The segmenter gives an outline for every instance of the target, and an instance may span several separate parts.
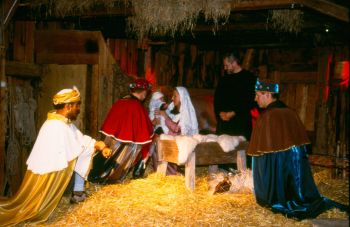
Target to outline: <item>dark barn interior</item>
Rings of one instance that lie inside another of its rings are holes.
[[[167,89],[176,86],[186,86],[194,100],[204,100],[205,111],[197,102],[200,129],[212,131],[216,124],[204,112],[211,111],[212,96],[219,78],[223,75],[222,56],[227,51],[238,50],[243,60],[243,68],[250,70],[262,79],[272,79],[281,85],[281,100],[297,111],[312,142],[312,152],[308,158],[313,168],[327,169],[331,180],[343,182],[348,193],[349,149],[349,40],[350,36],[349,11],[350,2],[342,0],[260,0],[178,1],[112,0],[105,1],[91,0],[82,1],[76,0],[2,0],[0,4],[1,9],[0,42],[0,123],[0,196],[14,195],[22,180],[26,167],[26,160],[35,141],[37,133],[51,107],[51,98],[58,90],[75,85],[80,89],[83,99],[81,112],[76,124],[82,132],[98,138],[101,125],[111,105],[128,92],[126,85],[132,78],[142,77],[152,82],[155,88]],[[177,225],[188,225],[192,222],[188,222],[169,223]],[[64,222],[52,222],[54,226]],[[159,226],[170,224],[158,222]],[[287,222],[287,226],[298,225]],[[206,222],[193,222],[200,225]],[[62,210],[70,209],[63,206]]]

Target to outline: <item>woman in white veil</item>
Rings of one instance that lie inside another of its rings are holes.
[[[195,110],[192,103],[189,93],[185,87],[176,87],[173,93],[172,102],[166,111],[158,111],[165,119],[165,123],[169,130],[167,134],[172,135],[189,135],[189,136],[193,135],[198,134],[198,123]],[[177,174],[177,168],[175,164],[168,163],[167,175]]]
[[[191,135],[198,134],[198,123],[195,110],[192,103],[190,96],[186,88],[184,87],[176,87],[176,91],[178,92],[180,100],[179,106],[174,106],[178,108],[179,112],[178,116],[179,120],[179,125],[181,129],[181,135]]]

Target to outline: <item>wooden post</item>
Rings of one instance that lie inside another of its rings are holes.
[[[237,152],[237,169],[240,170],[246,170],[247,166],[246,165],[246,154],[245,150],[240,150],[238,151]]]
[[[195,152],[192,152],[189,156],[187,161],[185,164],[185,184],[187,188],[193,191],[195,188],[195,174],[196,160],[196,156]]]
[[[328,88],[329,78],[330,65],[331,57],[329,49],[320,49],[319,59],[318,64],[318,72],[317,87],[319,91],[318,93],[319,95],[318,97],[316,111],[317,113],[315,117],[315,128],[316,134],[314,150],[318,153],[327,154],[328,149],[327,142],[327,134],[328,136],[327,127],[327,114],[328,110],[327,108],[328,92],[329,86]]]
[[[242,67],[247,70],[250,70],[253,62],[255,50],[252,48],[248,48],[246,52],[242,63]]]
[[[0,126],[1,124],[0,131],[0,195],[3,195],[5,187],[5,143],[7,127],[7,93],[7,85],[5,71],[5,52],[6,54],[5,48],[2,37],[0,39]],[[3,32],[2,28],[0,28],[1,37],[3,33]]]

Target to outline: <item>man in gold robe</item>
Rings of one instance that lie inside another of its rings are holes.
[[[72,176],[73,172],[75,173],[75,183],[74,190],[78,190],[83,197],[84,185],[84,181],[88,174],[93,153],[97,150],[102,150],[103,154],[110,154],[110,149],[105,146],[104,142],[95,140],[89,136],[82,134],[72,122],[76,119],[80,112],[81,98],[78,89],[74,87],[73,89],[64,89],[57,93],[53,98],[53,103],[55,110],[49,112],[47,119],[42,126],[27,162],[27,170],[22,183],[18,191],[12,198],[0,198],[0,226],[8,226],[17,224],[24,221],[28,221],[36,223],[46,221],[50,215],[57,206]]]

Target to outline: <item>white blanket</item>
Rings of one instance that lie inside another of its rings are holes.
[[[233,150],[239,145],[240,142],[247,140],[242,136],[236,136],[222,135],[218,136],[213,134],[206,135],[202,135],[198,134],[191,136],[182,136],[184,135],[174,136],[162,134],[160,137],[161,140],[175,140],[178,148],[178,164],[185,164],[189,156],[193,151],[197,145],[197,144],[207,142],[217,142],[225,153]]]

